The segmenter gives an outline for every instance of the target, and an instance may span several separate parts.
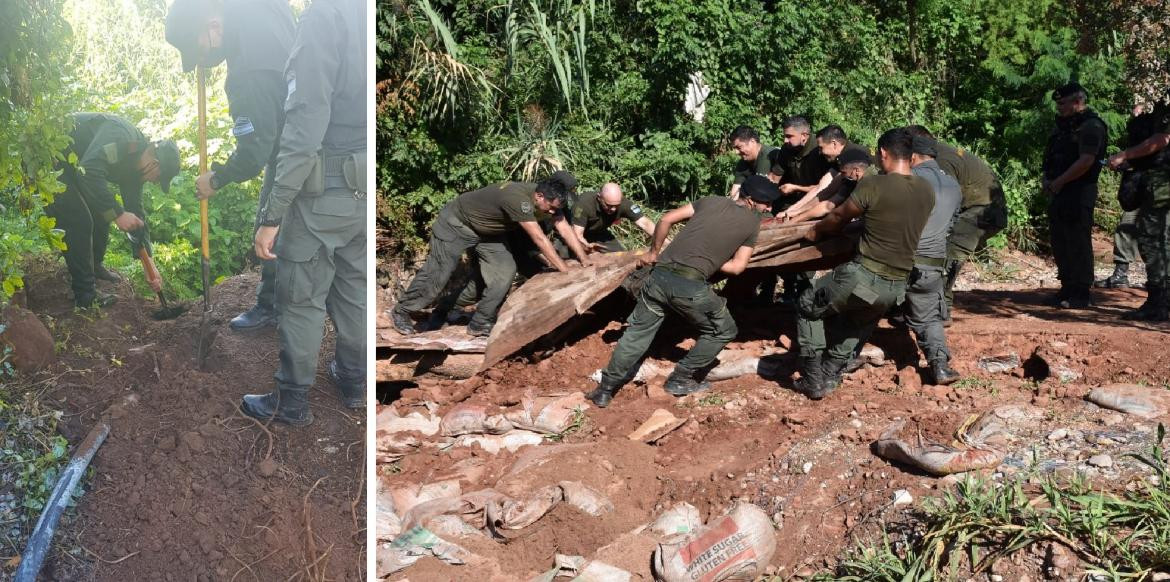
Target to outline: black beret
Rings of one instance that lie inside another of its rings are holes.
[[[914,136],[912,142],[912,150],[914,154],[925,155],[933,157],[937,156],[936,140],[922,136]]]
[[[857,146],[846,147],[837,158],[838,166],[842,167],[849,164],[858,163],[864,163],[868,165],[872,164],[871,156],[865,148]]]
[[[1088,96],[1088,92],[1083,86],[1076,82],[1071,82],[1054,90],[1051,97],[1053,101],[1055,101],[1066,98],[1079,92]]]
[[[549,180],[558,182],[562,184],[566,191],[571,191],[578,186],[578,181],[573,174],[565,170],[558,170],[549,177]]]
[[[755,201],[763,203],[770,203],[779,198],[780,194],[779,188],[764,176],[754,175],[748,177],[741,186],[740,192]]]

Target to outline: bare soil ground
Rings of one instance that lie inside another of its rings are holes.
[[[213,289],[216,335],[205,372],[194,361],[202,306],[198,301],[186,315],[171,321],[153,321],[151,313],[158,305],[133,296],[126,284],[105,287],[118,293],[119,302],[95,316],[74,313],[63,272],[55,270],[28,277],[28,308],[52,324],[60,360],[40,377],[52,381],[43,403],[64,411],[61,431],[74,444],[104,415],[113,430],[93,461],[79,505],[66,516],[54,551],[41,574],[41,580],[145,581],[210,580],[362,580],[365,571],[364,414],[343,408],[323,370],[332,353],[331,341],[322,351],[320,373],[310,399],[316,422],[299,430],[276,424],[266,427],[241,415],[236,408],[242,394],[271,390],[278,352],[275,328],[244,334],[229,331],[226,320],[252,305],[257,275],[250,273],[228,279]]]
[[[899,528],[927,497],[938,496],[954,482],[882,460],[871,452],[871,444],[892,421],[907,420],[903,436],[911,440],[917,434],[946,443],[970,416],[1004,405],[1036,406],[1044,411],[1041,419],[1015,427],[1004,463],[981,476],[999,480],[1030,471],[1065,476],[1080,473],[1104,488],[1119,491],[1149,476],[1140,465],[1124,456],[1150,446],[1157,423],[1098,408],[1083,399],[1092,387],[1117,382],[1165,385],[1170,381],[1170,356],[1165,349],[1170,325],[1128,322],[1118,316],[1143,300],[1141,288],[1098,291],[1096,307],[1068,312],[1041,306],[1055,282],[1052,265],[1042,258],[1005,252],[993,263],[966,271],[957,298],[953,325],[948,331],[954,366],[965,379],[949,387],[929,385],[909,332],[883,322],[869,342],[885,350],[886,364],[857,371],[830,397],[815,403],[793,390],[794,355],[779,355],[780,370],[773,379],[750,375],[715,383],[711,391],[677,399],[662,391],[663,378],[625,386],[607,409],[589,408],[582,428],[558,441],[491,455],[477,448],[439,449],[427,446],[395,463],[379,466],[380,485],[387,490],[455,478],[464,492],[488,488],[532,490],[560,480],[579,480],[609,495],[617,510],[606,519],[556,510],[504,544],[473,537],[456,540],[482,559],[477,565],[451,566],[428,556],[390,580],[526,580],[551,568],[555,554],[583,555],[625,568],[639,580],[650,580],[650,546],[628,533],[681,500],[697,506],[705,520],[719,515],[737,500],[750,501],[770,514],[777,529],[777,551],[767,572],[784,581],[831,568],[848,550]],[[423,379],[415,387],[379,387],[386,401],[405,414],[435,403],[440,415],[461,402],[513,408],[527,390],[539,395],[593,389],[590,374],[607,363],[626,313],[618,310],[546,357],[516,357],[469,381]],[[795,332],[792,312],[782,308],[739,310],[740,336],[729,348],[784,352]],[[688,422],[652,445],[626,437],[660,407]],[[999,580],[1043,579],[1043,550],[1036,555],[1024,552],[996,571]],[[687,329],[668,323],[661,330],[650,357],[675,360],[689,344]],[[978,367],[979,358],[1016,354],[1023,364],[1010,372],[990,373]],[[532,450],[544,450],[538,472],[528,468]],[[894,507],[896,490],[908,491],[914,502]],[[1076,373],[1059,378],[1050,359]],[[1109,467],[1086,462],[1097,455],[1109,455]],[[1097,251],[1106,256],[1110,245],[1101,239]],[[1098,271],[1107,275],[1112,266],[1103,260]],[[1079,579],[1075,566],[1066,579]],[[1061,428],[1068,436],[1050,439]]]

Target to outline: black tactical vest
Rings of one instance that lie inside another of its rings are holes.
[[[1080,113],[1069,117],[1057,117],[1056,126],[1050,135],[1045,152],[1043,168],[1045,179],[1054,180],[1071,167],[1080,156],[1079,145],[1081,140],[1080,133],[1088,124],[1104,124],[1097,114],[1090,110],[1085,110]],[[1080,177],[1065,186],[1072,187],[1096,183],[1101,170],[1101,164],[1095,163]],[[1102,159],[1105,154],[1106,140],[1102,140],[1099,151],[1095,153],[1095,159]]]

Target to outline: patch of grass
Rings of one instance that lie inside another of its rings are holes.
[[[1144,482],[1137,490],[1120,495],[1094,489],[1082,478],[1060,483],[1051,478],[1041,481],[1039,487],[1026,489],[1023,480],[1003,484],[973,479],[964,480],[941,497],[924,501],[919,527],[911,527],[899,542],[893,544],[886,533],[879,542],[854,549],[840,563],[834,572],[821,572],[814,580],[837,580],[855,582],[893,582],[960,579],[988,571],[995,562],[1036,543],[1051,542],[1066,546],[1086,564],[1089,573],[1111,580],[1148,580],[1154,572],[1170,569],[1170,471],[1164,446],[1165,426],[1159,425],[1156,441],[1143,453],[1129,455],[1151,469],[1155,478]]]
[[[696,401],[698,406],[723,406],[728,400],[726,396],[718,392],[711,392]]]
[[[968,376],[961,379],[952,384],[953,388],[962,390],[971,389],[987,389],[992,388],[994,384],[990,379],[977,377]]]
[[[572,418],[570,423],[565,429],[558,433],[545,435],[545,439],[551,442],[562,442],[567,437],[580,431],[587,423],[588,419],[583,408],[578,407],[574,409]]]

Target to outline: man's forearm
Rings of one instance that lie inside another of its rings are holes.
[[[583,264],[588,260],[586,258],[587,254],[585,248],[581,241],[577,238],[576,234],[564,219],[560,219],[555,222],[555,227],[557,231],[573,253]]]
[[[552,267],[560,271],[568,270],[566,263],[560,258],[552,244],[549,240],[542,232],[532,237],[533,241]]]
[[[1139,144],[1122,151],[1123,158],[1127,160],[1145,157],[1158,152],[1170,145],[1170,134],[1162,133],[1156,133]]]
[[[1096,162],[1091,155],[1083,155],[1060,176],[1052,182],[1058,191],[1069,183],[1083,176],[1092,166]]]
[[[653,234],[652,246],[651,247],[652,252],[657,253],[661,252],[663,246],[668,235],[671,225],[665,221],[661,221],[656,224]]]

